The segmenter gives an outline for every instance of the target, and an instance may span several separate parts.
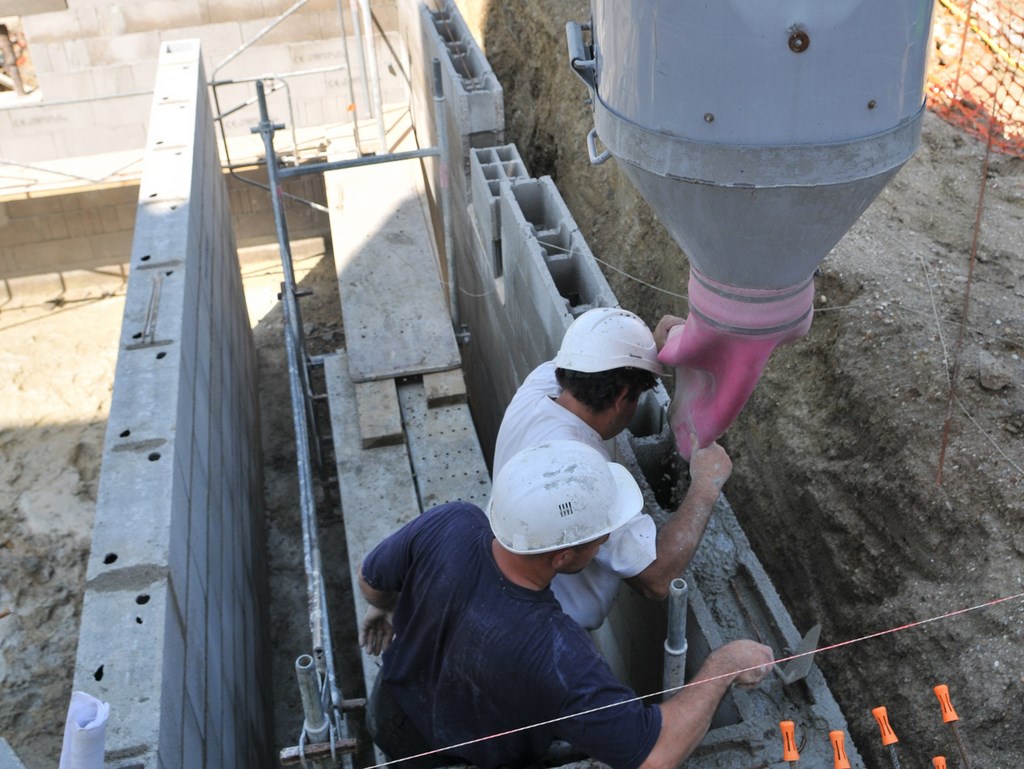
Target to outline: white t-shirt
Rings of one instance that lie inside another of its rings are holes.
[[[651,517],[641,512],[612,534],[588,567],[576,575],[558,574],[551,586],[564,611],[586,629],[594,629],[601,625],[611,608],[623,579],[636,576],[655,560],[657,527]],[[520,450],[547,440],[575,440],[591,446],[610,459],[608,448],[598,433],[577,416],[554,401],[562,391],[556,380],[554,362],[546,362],[537,367],[520,386],[505,412],[496,440],[492,476],[496,476],[505,463]]]

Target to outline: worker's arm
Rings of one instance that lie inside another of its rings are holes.
[[[707,657],[693,681],[666,702],[661,704],[662,724],[657,741],[639,769],[676,769],[700,743],[706,733],[716,709],[729,687],[734,684],[749,688],[757,685],[771,670],[773,657],[771,648],[749,640],[741,640],[732,642],[714,651]]]
[[[387,648],[393,636],[393,628],[391,622],[391,616],[399,594],[395,592],[378,590],[369,585],[360,568],[359,579],[359,588],[369,605],[360,626],[359,643],[371,655],[379,655]]]
[[[659,529],[656,541],[656,559],[641,572],[626,581],[646,597],[659,600],[666,597],[671,581],[681,575],[697,550],[722,487],[731,474],[732,463],[724,449],[715,442],[693,453],[690,464],[691,483],[680,506]]]

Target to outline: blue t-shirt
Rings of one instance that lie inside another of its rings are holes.
[[[364,560],[363,577],[376,590],[401,592],[392,618],[396,636],[383,656],[382,677],[393,697],[429,744],[436,750],[500,733],[504,735],[445,750],[445,754],[485,768],[526,766],[542,758],[553,740],[564,740],[589,756],[619,769],[636,769],[650,753],[661,730],[661,711],[657,706],[645,706],[632,691],[617,681],[583,629],[564,613],[549,588],[537,592],[511,583],[500,573],[491,553],[492,534],[485,514],[473,504],[455,502],[432,508],[378,545]]]

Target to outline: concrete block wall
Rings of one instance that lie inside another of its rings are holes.
[[[56,271],[67,271],[127,263],[130,255],[132,233],[139,190],[137,182],[92,189],[74,194],[58,191],[30,195],[26,192],[0,197],[0,278],[12,278]]]
[[[119,3],[68,0],[66,9],[25,15],[23,25],[39,86],[39,90],[0,109],[0,158],[27,163],[78,157],[144,147],[148,126],[148,109],[161,43],[184,39],[200,39],[207,75],[218,80],[242,79],[269,74],[300,73],[288,78],[289,88],[272,96],[273,113],[302,127],[351,121],[348,71],[344,56],[342,22],[336,0],[310,0],[264,35],[266,29],[295,3],[283,0],[128,0]],[[404,100],[407,86],[397,67],[387,68],[392,59],[384,44],[377,44],[378,67],[385,103]],[[368,117],[368,104],[354,47],[352,19],[345,4],[345,21],[361,117]],[[254,107],[245,107],[224,118],[228,136],[244,136],[259,117]],[[221,112],[237,107],[254,94],[252,84],[224,86],[219,93]],[[383,30],[397,30],[396,0],[374,0],[372,7]],[[258,43],[220,67],[246,43],[258,38]]]
[[[448,148],[445,179],[450,186],[454,200],[469,200],[470,153],[473,148],[498,146],[504,142],[504,116],[503,89],[480,48],[466,26],[456,6],[449,0],[441,2],[437,11],[416,0],[399,0],[399,33],[408,55],[411,86],[411,106],[420,146],[438,146],[435,114],[433,61],[438,59],[445,102],[444,119]],[[441,179],[438,163],[430,164],[429,182],[434,199],[438,199]]]
[[[129,264],[140,188],[138,180],[106,185],[64,186],[59,188],[18,192],[0,197],[0,303],[17,295],[22,277],[96,269]],[[226,180],[233,217],[231,222],[239,247],[277,241],[269,192],[227,175]],[[329,216],[291,198],[285,198],[285,211],[288,218],[290,234],[297,239],[329,236]],[[284,180],[284,190],[291,195],[326,206],[326,197],[322,178],[312,175]],[[239,171],[238,176],[266,183],[266,173]]]
[[[446,111],[449,141],[455,148],[453,168],[459,167],[468,172],[469,148],[499,145],[503,142],[504,122],[503,89],[477,42],[468,29],[458,9],[451,0],[441,0],[436,10],[417,0],[399,0],[399,34],[408,51],[412,89],[412,110],[421,144],[436,145],[433,102],[434,93],[432,60],[437,59],[440,64],[443,92],[448,103]]]
[[[101,471],[73,687],[110,703],[105,765],[112,769],[274,766],[267,673],[268,633],[256,355],[245,305],[225,182],[220,170],[198,40],[162,45],[151,117],[151,131],[140,190],[118,361]]]
[[[470,185],[469,222],[475,229],[476,238],[485,249],[490,251],[496,279],[500,281],[504,273],[501,258],[500,191],[502,182],[530,178],[527,170],[515,144],[470,150]]]

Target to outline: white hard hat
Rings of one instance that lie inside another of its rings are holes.
[[[652,333],[642,319],[633,313],[619,308],[599,307],[587,311],[574,320],[565,333],[558,353],[554,362],[557,367],[582,372],[602,372],[624,367],[636,367],[659,375],[664,372],[657,358],[657,347]]]
[[[522,554],[547,552],[593,541],[617,529],[642,510],[643,502],[642,494],[634,478],[624,466],[608,461],[594,448],[576,441],[558,440],[534,445],[515,454],[499,472],[495,480],[487,510],[492,530],[501,545],[509,551]]]

